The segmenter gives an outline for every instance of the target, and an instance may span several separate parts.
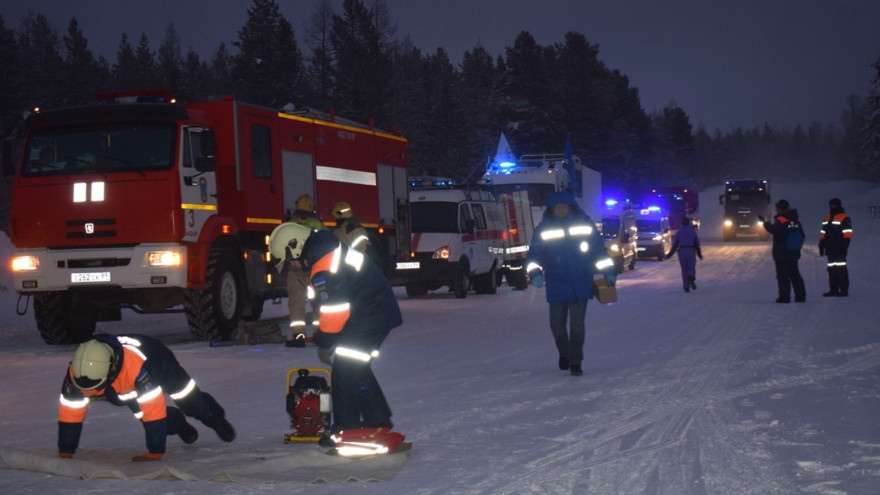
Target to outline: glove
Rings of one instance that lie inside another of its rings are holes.
[[[821,245],[819,248],[819,256],[822,257],[825,255],[825,251],[823,247]]]
[[[764,217],[760,215],[757,216],[757,217],[762,223],[766,223],[766,221]]]
[[[701,260],[703,259],[703,257],[701,253],[697,253],[698,258]]]
[[[333,360],[332,358],[333,354],[333,349],[327,349],[320,347],[318,347],[317,353],[320,361],[328,365],[333,365]]]
[[[141,462],[154,461],[158,461],[162,459],[163,455],[162,453],[148,453],[143,454],[139,455],[132,458],[132,462]]]
[[[617,275],[616,273],[604,273],[603,275],[607,283],[611,286],[615,286],[616,285]]]
[[[61,452],[58,454],[58,458],[67,459],[72,459],[73,455],[72,453],[65,452]]]
[[[531,281],[532,285],[536,288],[541,288],[543,285],[543,276],[540,274],[538,274],[533,277],[531,277]]]

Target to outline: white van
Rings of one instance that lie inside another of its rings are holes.
[[[404,281],[408,296],[418,296],[446,285],[460,298],[464,298],[471,287],[478,293],[495,294],[498,283],[498,273],[502,266],[506,230],[502,209],[489,189],[483,186],[423,186],[412,187],[409,193],[411,234],[411,256],[408,262],[398,263],[394,279]]]

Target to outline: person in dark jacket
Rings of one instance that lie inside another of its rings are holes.
[[[314,334],[320,360],[331,365],[332,383],[331,392],[333,407],[331,433],[362,428],[392,428],[391,410],[371,367],[372,361],[378,357],[380,347],[392,328],[402,325],[402,316],[395,296],[390,285],[378,266],[362,253],[342,243],[328,230],[313,232],[307,240],[302,254],[310,271],[310,295],[320,301],[319,308],[320,330]]]
[[[847,253],[853,233],[851,219],[846,213],[839,198],[832,198],[829,202],[830,212],[824,217],[821,227],[819,246],[819,256],[827,256],[827,269],[829,277],[829,291],[821,294],[825,297],[848,297],[849,281],[847,262]]]
[[[773,223],[767,222],[762,215],[758,217],[767,231],[771,234],[773,239],[772,254],[775,264],[778,287],[778,294],[777,303],[789,303],[791,299],[791,293],[793,288],[795,302],[805,302],[806,294],[804,281],[799,271],[798,262],[801,255],[800,250],[794,251],[789,251],[786,244],[789,222],[795,221],[800,222],[797,210],[791,207],[786,199],[781,199],[775,204],[776,214]]]
[[[166,449],[166,436],[177,435],[189,445],[198,439],[198,431],[186,421],[186,416],[194,417],[215,431],[223,441],[230,442],[236,438],[235,430],[225,417],[224,410],[211,395],[201,391],[187,372],[183,369],[170,349],[157,339],[144,335],[110,335],[100,334],[80,345],[75,352],[64,379],[60,398],[58,439],[59,457],[70,458],[77,450],[88,405],[94,401],[105,401],[118,406],[128,406],[145,427],[147,453],[134,457],[133,461],[160,461]],[[173,399],[178,408],[166,406],[165,392]]]
[[[696,290],[695,275],[696,258],[702,259],[701,248],[699,238],[688,217],[683,217],[681,221],[681,227],[675,234],[670,252],[665,259],[669,259],[678,251],[678,258],[681,270],[683,288],[685,292],[690,292],[691,289]]]
[[[546,278],[546,298],[549,305],[550,328],[559,354],[558,367],[576,376],[582,375],[583,348],[585,340],[585,314],[588,300],[593,298],[593,284],[594,270],[602,273],[611,286],[617,281],[613,261],[606,250],[602,236],[588,215],[584,213],[569,192],[554,192],[549,195],[543,219],[533,233],[526,265],[532,284],[537,288],[542,287]]]

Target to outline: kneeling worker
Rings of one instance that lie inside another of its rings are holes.
[[[200,390],[190,376],[180,365],[171,350],[157,339],[143,335],[108,335],[100,334],[78,346],[64,378],[60,399],[58,440],[59,458],[71,458],[78,448],[84,419],[90,402],[100,400],[119,406],[128,406],[143,425],[146,437],[147,452],[131,459],[135,461],[160,461],[166,449],[166,435],[177,435],[189,445],[198,439],[198,431],[186,421],[186,416],[194,417],[215,431],[221,440],[231,443],[236,437],[235,430],[225,417],[224,410],[211,395]],[[166,406],[165,393],[169,394],[179,408]]]

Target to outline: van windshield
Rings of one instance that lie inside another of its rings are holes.
[[[538,206],[542,207],[546,205],[548,196],[555,191],[555,184],[547,183],[523,183],[519,184],[493,184],[493,192],[497,198],[502,194],[520,191],[527,191],[529,200],[531,206]]]
[[[605,239],[614,239],[619,236],[620,224],[620,218],[602,218],[602,234]]]
[[[658,233],[662,231],[661,222],[659,219],[640,219],[636,221],[637,227],[639,232],[645,232]]]
[[[459,226],[459,207],[458,203],[448,202],[434,202],[427,201],[423,202],[415,202],[410,204],[411,214],[411,225],[412,233],[460,233]]]

